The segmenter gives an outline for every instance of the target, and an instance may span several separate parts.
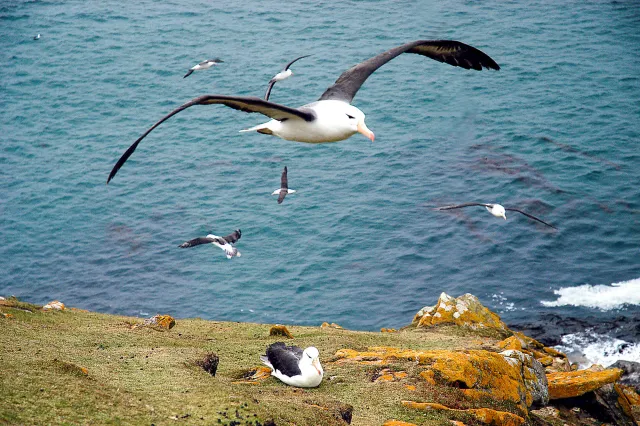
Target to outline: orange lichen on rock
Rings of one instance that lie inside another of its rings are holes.
[[[623,412],[628,416],[634,420],[636,424],[640,425],[640,397],[633,387],[619,384],[615,384],[614,389],[618,395],[618,402],[622,408]]]
[[[381,328],[380,331],[382,333],[390,333],[397,332],[397,330],[393,328]]]
[[[377,373],[377,374],[373,381],[376,382],[388,382],[397,381],[405,378],[409,375],[403,371],[392,371],[386,368]]]
[[[65,310],[65,304],[59,301],[55,300],[51,302],[50,302],[42,307],[42,310],[46,311],[53,310]]]
[[[13,314],[5,313],[0,312],[0,316],[4,318],[10,319],[14,318],[14,315]]]
[[[261,366],[250,370],[245,374],[241,380],[232,381],[233,383],[240,384],[257,384],[265,380],[271,376],[271,369],[265,366]]]
[[[588,392],[593,391],[607,384],[617,381],[621,376],[623,372],[621,369],[608,369],[601,371],[580,370],[578,371],[549,373],[547,376],[550,399],[557,399],[568,398],[582,395]]]
[[[406,385],[404,385],[407,390],[412,391],[416,391],[417,387],[414,385],[404,384]]]
[[[282,336],[286,337],[290,339],[293,339],[294,337],[289,331],[286,326],[277,324],[270,328],[269,335],[272,336]]]
[[[385,421],[382,426],[417,426],[416,424],[402,421],[397,420],[393,419],[394,420],[389,420]]]
[[[335,323],[332,323],[324,322],[321,324],[321,328],[329,328],[342,329],[344,328]]]
[[[174,327],[176,323],[175,319],[169,315],[156,315],[150,318],[145,321],[143,325],[149,327],[159,329],[163,329],[168,330]]]
[[[483,306],[477,298],[470,294],[466,294],[457,298],[452,297],[443,292],[440,296],[437,304],[430,307],[428,306],[421,309],[413,318],[412,325],[419,327],[427,327],[442,324],[455,324],[461,326],[466,326],[473,329],[484,328],[492,328],[504,332],[509,332],[508,327],[501,320],[499,316]]]
[[[419,374],[430,384],[441,383],[457,387],[470,398],[477,399],[485,397],[510,401],[520,405],[523,411],[534,402],[544,403],[548,401],[546,378],[541,366],[532,356],[516,351],[506,351],[500,354],[483,350],[458,351],[438,350],[423,351],[407,350],[389,347],[372,347],[367,351],[360,352],[349,349],[344,349],[337,351],[338,362],[354,362],[366,364],[385,364],[395,360],[417,361],[421,365],[429,367]]]
[[[495,426],[519,426],[524,424],[525,422],[524,418],[511,413],[486,408],[470,409],[463,410],[453,409],[440,404],[434,403],[407,401],[402,401],[402,405],[406,407],[423,411],[435,410],[440,411],[445,411],[458,414],[466,414],[471,416],[476,420],[485,424]]]

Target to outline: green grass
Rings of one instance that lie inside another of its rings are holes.
[[[391,366],[395,370],[405,370],[410,374],[406,382],[374,383],[370,380],[379,366],[333,363],[335,351],[343,348],[364,349],[370,346],[392,346],[417,349],[476,349],[496,341],[490,337],[482,337],[451,327],[442,327],[429,331],[406,329],[396,333],[361,332],[328,328],[288,326],[295,338],[285,342],[303,347],[313,345],[319,348],[326,378],[317,389],[299,389],[287,386],[272,377],[258,384],[232,383],[260,364],[259,357],[268,345],[284,337],[269,337],[270,324],[233,323],[179,318],[175,327],[167,332],[143,327],[131,329],[131,324],[142,323],[143,319],[69,310],[43,313],[33,305],[15,301],[0,306],[0,312],[13,315],[11,319],[0,314],[0,424],[199,424],[206,425],[231,424],[232,419],[243,424],[263,424],[271,419],[278,425],[343,425],[340,414],[348,405],[353,407],[352,425],[379,425],[391,418],[429,425],[449,424],[442,414],[416,412],[401,406],[400,400],[435,401],[447,393],[420,380],[418,374],[421,369],[412,362],[398,362]],[[196,364],[211,351],[219,356],[217,375],[213,377]],[[416,384],[417,391],[406,390],[404,383]]]

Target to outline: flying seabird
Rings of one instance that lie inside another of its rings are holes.
[[[281,176],[281,187],[273,192],[272,195],[279,195],[277,202],[280,204],[282,203],[287,194],[292,194],[297,192],[288,188],[287,167],[285,166]]]
[[[260,356],[261,361],[272,370],[271,374],[286,384],[297,387],[303,387],[307,388],[320,386],[323,376],[323,370],[319,360],[319,352],[317,348],[313,347],[309,347],[303,350],[296,346],[287,346],[282,342],[277,342],[267,347],[265,355]]]
[[[224,250],[228,260],[235,256],[241,257],[241,253],[235,247],[231,246],[240,239],[242,230],[238,229],[228,236],[222,237],[210,234],[205,237],[199,237],[185,242],[178,247],[185,248],[193,247],[198,245],[210,243]]]
[[[283,70],[274,76],[269,82],[267,90],[265,94],[265,100],[268,101],[272,88],[276,82],[284,80],[290,77],[293,73],[290,68],[291,65],[300,59],[305,58],[312,55],[305,55],[297,58],[293,60],[286,65]]]
[[[462,204],[436,208],[436,210],[448,210],[462,208],[472,206],[484,206],[490,213],[496,217],[506,219],[506,211],[515,211],[554,229],[558,229],[556,227],[536,217],[521,210],[513,208],[506,208],[499,204],[471,203],[466,203]]]
[[[185,78],[192,74],[194,70],[195,71],[204,70],[209,68],[217,64],[225,62],[217,58],[214,59],[212,59],[204,61],[196,65],[189,69],[189,71],[185,74],[183,78]]]
[[[379,68],[402,53],[413,53],[466,69],[482,70],[482,68],[500,70],[499,65],[490,57],[478,49],[457,41],[445,40],[418,40],[396,47],[356,65],[343,73],[320,97],[317,101],[295,108],[271,102],[255,97],[219,95],[203,95],[195,98],[170,112],[145,132],[127,149],[114,166],[108,178],[107,184],[136,149],[141,140],[162,123],[179,112],[194,105],[204,105],[221,104],[231,108],[249,113],[261,113],[273,120],[242,131],[254,131],[279,137],[286,140],[311,143],[337,142],[349,138],[359,131],[373,142],[375,134],[365,126],[365,115],[361,110],[350,104],[359,89],[369,76]]]
[[[32,39],[37,40],[41,38],[41,34],[39,33]]]

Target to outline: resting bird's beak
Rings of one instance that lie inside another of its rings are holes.
[[[367,127],[364,122],[364,120],[360,121],[359,120],[357,127],[357,131],[362,134],[368,138],[373,142],[375,138],[375,137],[374,133],[370,131]]]
[[[312,366],[315,368],[319,375],[321,375],[322,374],[321,367],[320,367],[318,358],[314,358],[312,361]]]

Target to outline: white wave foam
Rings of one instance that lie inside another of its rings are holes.
[[[598,364],[607,367],[619,360],[625,360],[629,361],[640,362],[640,344],[636,343],[632,343],[600,334],[591,333],[588,331],[566,335],[562,337],[562,344],[555,348],[566,354],[572,363],[578,363],[580,368],[587,368],[594,364]]]
[[[593,285],[587,284],[574,287],[565,287],[558,290],[554,290],[554,294],[561,296],[556,301],[541,301],[542,305],[549,307],[565,306],[567,305],[580,306],[599,309],[603,311],[622,308],[624,304],[633,305],[640,305],[640,278],[608,285]]]

